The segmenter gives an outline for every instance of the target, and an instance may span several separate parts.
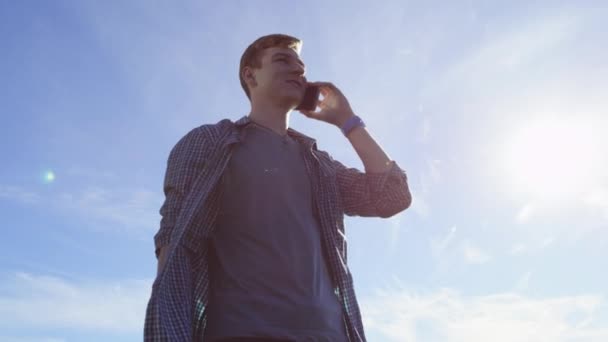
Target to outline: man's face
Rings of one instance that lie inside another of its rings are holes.
[[[256,98],[261,98],[270,99],[274,102],[285,104],[295,107],[299,104],[303,96],[306,84],[305,73],[305,65],[294,50],[287,48],[281,48],[275,47],[264,50],[261,60],[261,67],[258,69],[251,69],[255,76],[256,83],[251,89],[252,96],[254,93]]]

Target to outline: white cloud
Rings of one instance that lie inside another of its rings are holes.
[[[403,289],[388,291],[378,291],[377,295],[361,300],[363,319],[367,335],[376,337],[376,340],[387,341],[429,342],[436,341],[456,342],[465,341],[524,342],[538,341],[549,342],[584,341],[608,341],[607,322],[597,322],[598,313],[606,308],[603,297],[594,295],[568,296],[539,299],[511,293],[503,293],[481,296],[466,296],[449,289],[442,289],[431,293],[419,294]]]
[[[490,256],[479,248],[475,246],[468,240],[463,243],[462,251],[463,255],[466,262],[470,264],[482,264],[488,262],[491,258]]]
[[[51,328],[74,329],[101,332],[137,332],[142,331],[145,314],[145,309],[151,289],[151,280],[130,280],[118,282],[77,282],[55,277],[35,275],[24,273],[18,273],[12,276],[2,279],[0,285],[2,291],[0,297],[0,326],[29,329],[40,328]]]

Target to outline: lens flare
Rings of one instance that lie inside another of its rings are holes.
[[[48,184],[49,183],[53,182],[55,179],[55,175],[53,171],[49,170],[45,172],[43,178],[44,182]]]

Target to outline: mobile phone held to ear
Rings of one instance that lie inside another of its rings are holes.
[[[320,87],[315,85],[307,84],[303,98],[301,102],[295,109],[298,110],[302,110],[313,111],[316,109],[318,102],[320,91]]]

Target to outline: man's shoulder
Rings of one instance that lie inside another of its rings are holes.
[[[334,174],[336,171],[335,166],[336,168],[336,161],[328,152],[324,150],[315,149],[311,152],[316,155],[318,162],[319,160],[319,165],[321,169],[324,173]]]
[[[215,145],[235,124],[229,119],[223,119],[218,122],[211,124],[204,124],[192,129],[179,139],[172,150],[177,151],[183,151],[184,149],[189,150],[203,148],[208,148]]]
[[[218,139],[234,126],[234,123],[229,119],[222,119],[216,123],[210,124],[204,124],[193,129],[186,134],[186,136],[190,135],[198,137],[204,139],[208,141],[213,141]]]

